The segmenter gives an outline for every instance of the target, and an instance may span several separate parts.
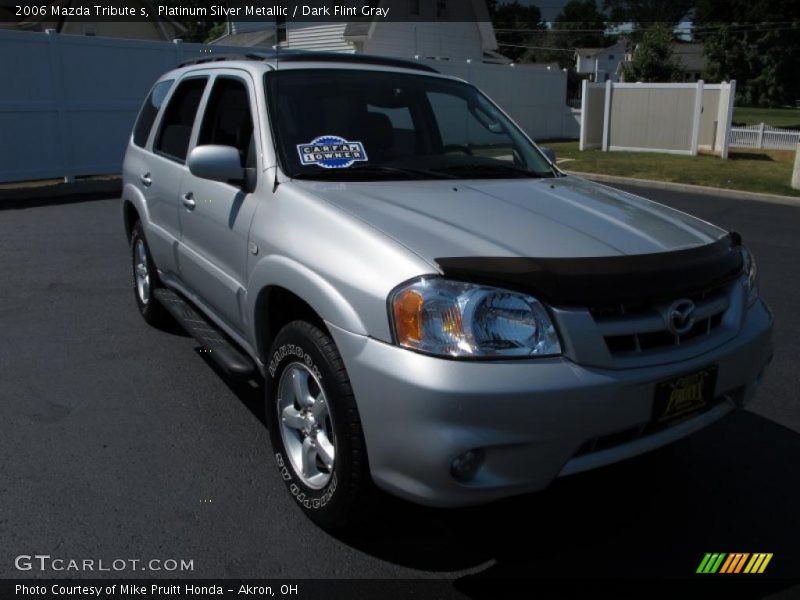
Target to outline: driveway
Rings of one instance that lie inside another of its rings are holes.
[[[0,211],[0,559],[0,578],[29,576],[13,568],[16,555],[42,553],[64,558],[192,559],[195,570],[170,576],[213,578],[446,578],[437,597],[488,597],[486,577],[691,577],[705,552],[774,552],[766,577],[795,577],[800,571],[800,402],[800,313],[800,208],[637,188],[630,190],[739,231],[758,259],[763,295],[774,311],[776,356],[765,384],[752,406],[681,442],[624,463],[557,481],[550,490],[478,508],[439,512],[388,499],[380,521],[342,537],[332,537],[305,519],[287,494],[271,459],[259,388],[226,380],[198,351],[196,342],[177,331],[148,328],[137,314],[130,285],[128,255],[116,199]],[[117,572],[120,576],[159,577],[164,572]],[[773,580],[773,591],[787,593],[788,581]]]

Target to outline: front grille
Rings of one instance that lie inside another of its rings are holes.
[[[690,330],[680,335],[671,332],[667,327],[664,314],[670,303],[657,303],[635,302],[609,307],[592,307],[590,311],[610,353],[616,357],[632,356],[666,349],[706,339],[714,333],[722,323],[724,315],[730,304],[728,285],[682,296],[693,301],[695,305],[694,324]]]

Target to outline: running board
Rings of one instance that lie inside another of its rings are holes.
[[[252,377],[256,374],[256,368],[252,360],[231,344],[220,330],[210,322],[185,300],[174,291],[164,288],[159,288],[154,290],[155,297],[189,334],[201,345],[203,350],[208,352],[208,356],[224,370],[233,377],[244,379]]]

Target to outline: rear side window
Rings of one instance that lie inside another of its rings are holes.
[[[197,112],[207,81],[206,77],[182,80],[167,105],[153,151],[184,163],[187,155],[193,125]]]
[[[174,81],[175,80],[166,80],[155,84],[147,98],[140,112],[134,127],[133,143],[141,148],[145,146],[156,117],[166,96]]]
[[[231,77],[218,77],[215,81],[208,101],[198,139],[197,145],[215,144],[235,147],[239,151],[242,167],[254,167],[255,151],[253,133],[254,129],[248,89],[245,83],[240,79]]]

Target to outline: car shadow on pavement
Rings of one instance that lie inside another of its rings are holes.
[[[427,571],[472,571],[454,583],[457,589],[473,597],[493,597],[482,593],[489,578],[698,578],[695,572],[706,552],[774,552],[774,557],[761,581],[771,577],[796,578],[800,561],[800,480],[796,466],[800,463],[800,434],[748,411],[739,411],[705,430],[658,451],[605,468],[557,480],[547,491],[521,496],[476,508],[440,511],[390,499],[377,516],[339,539],[360,550],[388,561]],[[737,594],[753,597],[746,586],[736,586]],[[791,583],[771,580],[777,590]]]
[[[223,370],[210,358],[208,354],[203,352],[201,346],[196,346],[194,350],[225,384],[228,388],[257,419],[266,427],[266,422],[264,410],[263,391],[263,381],[259,380],[241,380],[233,378]]]
[[[378,506],[360,524],[332,535],[357,550],[398,565],[451,577],[454,571],[463,575],[454,581],[455,590],[474,598],[498,598],[496,582],[522,577],[561,582],[554,596],[537,587],[537,598],[565,598],[564,581],[582,598],[587,593],[581,582],[636,580],[647,585],[647,598],[676,598],[680,592],[673,585],[710,577],[716,582],[709,593],[725,592],[727,598],[759,598],[797,584],[800,562],[800,477],[796,476],[800,457],[800,433],[748,411],[737,411],[706,429],[664,448],[608,467],[556,480],[549,489],[473,508],[439,509],[424,507],[381,493]],[[697,576],[695,572],[706,552],[767,552],[775,554],[765,574],[759,576],[757,586],[736,579],[732,587],[719,588],[721,575]],[[260,422],[265,423],[262,382],[233,380],[197,348],[198,354]],[[662,580],[663,590],[652,589],[652,579]]]

